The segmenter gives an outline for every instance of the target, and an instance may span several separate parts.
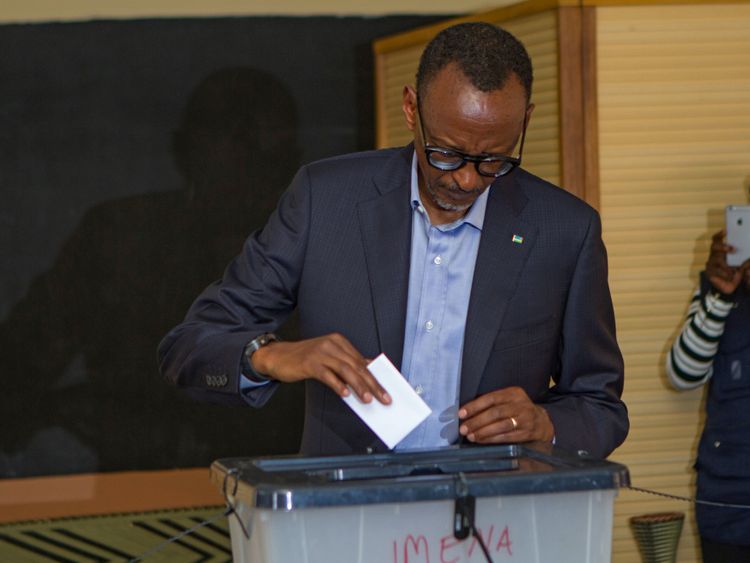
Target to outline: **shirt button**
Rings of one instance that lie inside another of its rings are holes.
[[[424,393],[424,387],[423,389],[422,385],[417,385],[415,388],[415,392],[420,396]]]
[[[442,262],[442,257],[440,256],[436,256],[433,261],[435,265],[440,265]]]
[[[720,447],[721,443],[720,441],[715,441],[714,443],[714,447],[716,448]]]
[[[431,331],[434,327],[434,325],[432,321],[428,320],[425,324],[425,328],[427,331]]]

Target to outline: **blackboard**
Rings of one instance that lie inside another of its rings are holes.
[[[159,378],[155,349],[161,337],[180,320],[198,291],[217,278],[250,232],[260,227],[300,163],[335,154],[371,148],[374,140],[372,39],[433,22],[436,17],[334,18],[259,18],[133,20],[0,26],[0,250],[3,254],[0,286],[0,478],[98,471],[204,466],[219,457],[287,453],[297,450],[301,426],[302,390],[289,385],[262,410],[195,403]],[[294,337],[293,320],[285,334]]]

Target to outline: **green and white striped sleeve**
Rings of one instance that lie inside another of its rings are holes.
[[[693,295],[688,311],[688,315],[682,330],[675,340],[667,357],[666,367],[669,380],[672,386],[679,390],[693,389],[706,383],[713,374],[713,360],[717,352],[720,339],[724,331],[726,320],[735,303],[725,300],[717,293],[708,293],[701,298],[699,287]]]

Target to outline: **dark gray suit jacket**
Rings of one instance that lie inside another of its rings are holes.
[[[202,399],[259,406],[267,400],[276,383],[242,397],[239,388],[241,353],[246,343],[263,332],[276,331],[296,306],[301,337],[308,338],[339,331],[367,358],[383,352],[399,367],[402,355],[409,273],[411,228],[410,173],[413,146],[334,157],[301,168],[265,227],[248,238],[241,254],[228,266],[222,280],[207,288],[191,307],[184,322],[168,334],[158,348],[163,375]],[[575,196],[519,169],[492,184],[474,274],[466,325],[460,392],[460,404],[487,392],[518,385],[547,410],[554,423],[557,445],[603,457],[624,441],[628,428],[627,410],[620,399],[623,385],[623,362],[616,340],[613,310],[607,279],[607,263],[598,213]],[[335,454],[384,450],[384,445],[331,390],[315,381],[307,381],[303,454]],[[524,238],[521,244],[512,241],[515,234]]]

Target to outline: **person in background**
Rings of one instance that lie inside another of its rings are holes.
[[[309,455],[360,453],[386,450],[385,446],[340,398],[354,392],[363,402],[392,400],[366,368],[367,359],[385,353],[432,409],[432,414],[396,447],[402,449],[448,446],[465,440],[479,445],[539,441],[602,458],[624,441],[628,428],[627,410],[621,399],[624,366],[617,342],[599,214],[583,200],[519,168],[531,111],[532,65],[524,46],[512,34],[487,23],[464,23],[444,29],[428,44],[421,58],[415,86],[404,87],[402,110],[415,141],[407,146],[331,158],[305,166],[297,174],[264,228],[252,234],[221,280],[207,288],[190,309],[185,320],[163,339],[158,350],[165,379],[209,400],[261,406],[281,384],[306,380],[306,409],[301,451]],[[280,341],[274,333],[296,307],[299,314],[300,341]]]
[[[743,508],[697,503],[695,509],[704,561],[708,563],[733,563],[750,562],[750,260],[737,267],[727,266],[726,256],[734,249],[725,243],[725,231],[713,235],[710,254],[691,301],[683,328],[671,347],[666,366],[669,382],[676,390],[686,390],[708,385],[705,426],[700,440],[695,468],[697,472],[697,500],[713,503],[747,506]]]

